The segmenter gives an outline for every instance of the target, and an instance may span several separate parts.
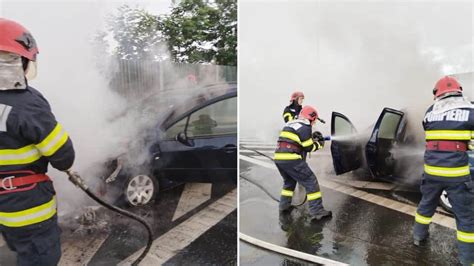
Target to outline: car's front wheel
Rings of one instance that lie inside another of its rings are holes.
[[[440,204],[442,207],[444,209],[449,212],[452,212],[452,206],[449,201],[448,196],[446,191],[443,191],[440,197]]]
[[[128,204],[132,206],[144,206],[154,201],[159,190],[159,184],[154,178],[147,175],[133,175],[126,181],[125,186],[124,197]]]

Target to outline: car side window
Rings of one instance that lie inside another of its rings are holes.
[[[378,138],[389,139],[395,139],[397,131],[398,126],[401,119],[401,115],[388,112],[387,112],[382,119],[382,120],[379,127]]]
[[[225,99],[202,108],[191,114],[186,133],[188,137],[201,137],[221,135],[236,134],[237,132],[237,100],[236,96],[231,98]]]
[[[335,125],[335,136],[348,136],[354,133],[354,131],[353,127],[350,122],[342,118],[343,117],[336,116],[334,121]]]
[[[185,131],[187,119],[188,118],[186,115],[186,117],[177,122],[167,129],[165,133],[165,138],[168,139],[175,139],[178,134]]]

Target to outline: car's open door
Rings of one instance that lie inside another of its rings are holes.
[[[331,119],[331,151],[334,169],[337,175],[338,175],[357,169],[361,167],[362,157],[362,147],[358,138],[356,129],[348,118],[341,113],[333,112]]]
[[[404,123],[404,112],[389,108],[384,108],[375,125],[369,140],[366,145],[365,150],[368,167],[374,177],[389,177],[394,174],[395,162],[391,151],[394,146],[400,139],[403,131]]]

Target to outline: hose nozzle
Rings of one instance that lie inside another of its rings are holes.
[[[330,141],[331,140],[331,136],[325,136],[324,139],[326,141]]]
[[[88,188],[84,181],[77,172],[73,171],[70,169],[65,171],[69,177],[69,179],[72,183],[78,187],[79,187],[84,190],[88,190]]]
[[[325,120],[322,119],[318,117],[317,120],[324,124],[326,123]]]

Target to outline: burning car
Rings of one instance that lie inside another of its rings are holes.
[[[334,169],[337,175],[356,170],[360,168],[364,175],[368,175],[376,179],[380,179],[396,183],[400,183],[418,188],[420,184],[423,172],[424,135],[410,127],[409,120],[406,112],[389,108],[384,108],[377,120],[371,132],[367,134],[359,134],[350,120],[343,114],[336,112],[332,112],[331,125],[331,134],[332,138],[331,149]],[[440,205],[446,210],[451,211],[451,207],[445,191],[440,198]],[[474,153],[468,150],[471,169],[473,172],[474,157]]]
[[[149,97],[137,105],[145,117],[161,112],[152,125],[143,129],[143,133],[131,146],[130,151],[109,162],[106,168],[108,173],[103,176],[106,192],[110,197],[124,201],[132,206],[142,206],[151,203],[162,190],[171,188],[184,182],[236,182],[237,170],[237,85],[232,83],[210,85],[200,89],[185,100],[181,99],[181,103],[174,105],[167,104],[165,108],[154,109],[158,105],[163,106],[163,94],[159,94]],[[137,156],[144,156],[145,158],[137,160]],[[138,148],[140,154],[135,152]]]

